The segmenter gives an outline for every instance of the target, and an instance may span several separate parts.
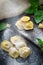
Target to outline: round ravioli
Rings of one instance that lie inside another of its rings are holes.
[[[19,49],[20,57],[25,58],[26,58],[30,55],[31,51],[30,48],[26,47],[21,48]]]
[[[9,55],[14,58],[18,58],[19,56],[19,52],[15,47],[11,47],[9,50]]]
[[[5,40],[1,43],[1,48],[4,50],[8,52],[11,46],[12,47],[13,46],[9,41]]]
[[[13,42],[11,43],[15,45],[16,42],[20,41],[20,37],[17,35],[12,37],[11,36],[10,41]]]
[[[22,37],[16,35],[16,36],[10,38],[12,39],[10,39],[13,44],[13,46],[14,44],[17,49],[27,46],[25,41]]]

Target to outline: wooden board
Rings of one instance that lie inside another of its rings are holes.
[[[29,31],[21,30],[19,30],[15,25],[15,29],[22,35],[27,38],[35,44],[39,46],[37,41],[36,38],[39,38],[43,40],[43,29],[39,29],[37,24],[35,22],[33,16],[30,16],[30,17],[34,24],[34,29]]]

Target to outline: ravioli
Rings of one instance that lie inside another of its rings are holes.
[[[19,52],[15,47],[11,47],[9,50],[9,55],[14,58],[18,58],[19,56]]]
[[[8,52],[9,56],[11,56],[12,58],[18,58],[19,56],[23,58],[27,58],[30,55],[31,52],[31,49],[29,47],[28,48],[26,43],[25,40],[23,38],[17,35],[10,38],[10,42],[6,40],[2,41],[2,43],[1,43],[1,48],[7,52]],[[11,43],[10,43],[11,42]]]
[[[14,46],[15,44],[15,46],[17,49],[27,46],[25,40],[21,38],[21,37],[16,35],[16,36],[11,37],[10,41],[11,41]]]
[[[15,24],[18,29],[23,30],[32,30],[34,27],[34,25],[32,21],[31,21],[29,16],[23,16],[21,19],[16,22],[16,24]]]
[[[11,46],[12,47],[13,46],[9,41],[5,40],[1,43],[1,48],[4,50],[8,52]]]
[[[16,42],[20,40],[20,37],[17,35],[12,37],[11,36],[10,41],[13,42],[11,43],[15,45]]]
[[[30,48],[26,47],[23,47],[19,49],[20,57],[25,58],[26,58],[30,55],[31,51]]]

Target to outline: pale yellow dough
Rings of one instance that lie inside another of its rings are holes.
[[[25,40],[19,36],[16,35],[16,36],[11,37],[10,41],[11,41],[14,46],[15,44],[15,46],[17,49],[27,46]]]
[[[11,47],[9,50],[9,55],[14,58],[18,58],[19,56],[19,52],[15,47]]]
[[[20,57],[25,58],[26,58],[30,55],[31,51],[30,48],[26,47],[23,47],[19,49]]]
[[[9,42],[10,41],[4,40],[1,44],[1,48],[6,51],[9,52],[10,47],[14,46]]]

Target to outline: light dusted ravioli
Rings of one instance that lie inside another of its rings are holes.
[[[30,48],[26,47],[23,47],[19,49],[20,57],[25,58],[26,58],[30,55],[31,51]]]
[[[11,36],[10,41],[13,42],[11,43],[15,45],[16,42],[20,40],[20,37],[17,35],[12,37]]]
[[[16,24],[15,24],[18,29],[22,30],[26,29],[24,30],[32,30],[34,27],[34,25],[32,21],[31,21],[29,16],[23,16],[21,19],[16,22]]]
[[[14,58],[18,58],[19,56],[19,52],[15,47],[11,47],[9,50],[9,55]]]
[[[9,41],[5,40],[3,42],[2,40],[1,47],[2,49],[8,52],[11,46],[12,47],[13,46]]]
[[[17,49],[27,46],[25,40],[21,37],[16,35],[16,36],[11,37],[10,41],[11,41],[14,46],[15,44],[15,46]]]
[[[15,46],[18,50],[23,47],[26,47],[27,46],[25,42],[23,41],[18,41],[15,45]]]

